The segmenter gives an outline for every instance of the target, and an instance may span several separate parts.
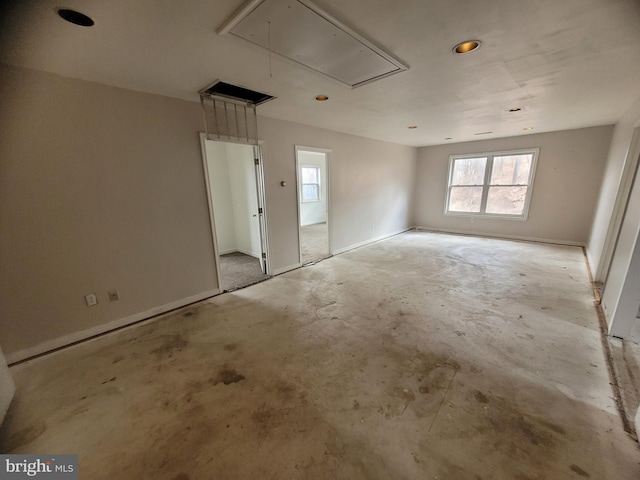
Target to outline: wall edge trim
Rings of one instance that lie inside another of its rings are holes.
[[[482,232],[451,229],[446,229],[434,228],[423,226],[415,226],[417,231],[425,232],[440,233],[476,236],[490,238],[510,240],[528,241],[531,242],[553,244],[559,245],[581,247],[586,248],[586,243],[567,240],[549,239],[535,237],[512,235],[504,235],[490,234]]]
[[[302,264],[300,263],[296,263],[288,266],[276,269],[273,270],[272,275],[275,276],[294,270],[298,268],[301,268]]]
[[[10,366],[48,353],[52,353],[62,348],[71,346],[77,343],[126,327],[144,320],[148,320],[154,317],[199,301],[207,299],[220,293],[219,289],[214,289],[184,298],[141,312],[101,324],[91,328],[75,332],[42,342],[34,346],[13,352],[6,355],[7,364]]]
[[[415,227],[410,226],[390,233],[384,234],[364,241],[349,245],[349,246],[334,250],[333,255],[341,254],[354,249],[374,243],[384,240],[389,238],[406,232],[414,229]]]

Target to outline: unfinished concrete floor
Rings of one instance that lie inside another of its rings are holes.
[[[411,232],[327,260],[136,326],[12,368],[18,389],[0,440],[2,451],[25,453],[79,453],[81,479],[457,479],[640,479],[639,446],[623,431],[612,395],[583,254],[579,248]]]

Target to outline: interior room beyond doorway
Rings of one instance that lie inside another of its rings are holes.
[[[229,143],[205,140],[206,162],[209,177],[208,187],[213,213],[220,279],[220,286],[222,291],[234,290],[269,278],[262,260],[263,248],[255,161],[256,155],[255,147],[251,145]]]
[[[329,190],[328,167],[328,151],[317,149],[307,149],[303,147],[296,147],[296,157],[298,177],[299,222],[300,256],[303,265],[323,259],[330,256],[329,234]]]

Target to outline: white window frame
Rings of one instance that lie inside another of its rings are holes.
[[[301,189],[300,193],[301,197],[301,203],[313,203],[322,201],[321,188],[321,182],[322,180],[320,176],[321,171],[319,166],[315,165],[301,165],[300,179]],[[304,168],[315,169],[316,171],[316,177],[318,181],[317,183],[303,183],[302,178],[303,178],[302,171]],[[316,200],[304,200],[304,185],[317,185],[317,189],[318,195]]]
[[[450,155],[448,173],[444,214],[448,216],[477,217],[526,221],[528,216],[539,152],[539,148],[528,149],[465,154]],[[528,179],[526,195],[522,215],[517,215],[505,214],[485,213],[490,183],[494,157],[499,156],[522,155],[525,154],[532,154],[532,161]],[[480,212],[467,212],[449,211],[449,204],[454,165],[456,160],[474,158],[482,158],[487,157],[484,177],[482,185],[469,185],[467,186],[483,187]]]

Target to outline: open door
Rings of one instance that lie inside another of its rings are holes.
[[[331,233],[330,203],[329,160],[330,150],[319,148],[296,146],[295,150],[296,154],[299,238],[300,252],[300,261],[302,265],[310,265],[331,255],[330,231]]]
[[[262,167],[259,146],[244,144],[209,140],[202,134],[204,165],[219,286],[220,291],[230,291],[262,281],[269,278],[269,270],[267,253],[265,208]]]
[[[264,185],[264,179],[263,166],[260,146],[254,146],[254,155],[255,175],[257,198],[258,215],[261,250],[261,266],[264,274],[268,274],[269,270],[267,260],[267,254],[268,248],[266,231],[267,229],[264,200],[265,196]]]

